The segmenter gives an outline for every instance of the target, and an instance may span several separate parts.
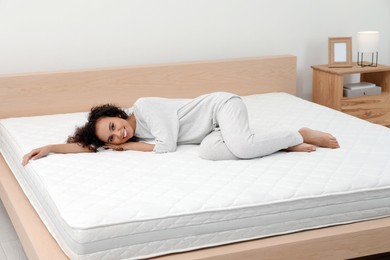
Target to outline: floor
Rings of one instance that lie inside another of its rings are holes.
[[[27,258],[22,247],[14,229],[6,211],[0,199],[0,260],[27,260]]]

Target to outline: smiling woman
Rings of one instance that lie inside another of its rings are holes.
[[[46,155],[50,152],[73,153],[96,151],[100,147],[121,151],[125,150],[146,151],[160,153],[175,152],[179,144],[200,144],[201,149],[199,155],[202,159],[215,160],[250,159],[265,156],[284,149],[297,152],[311,152],[316,150],[316,146],[331,148],[339,148],[338,141],[330,134],[306,128],[291,130],[275,129],[270,133],[252,131],[249,126],[249,121],[247,109],[241,98],[234,94],[226,92],[215,92],[192,99],[175,99],[151,97],[138,99],[133,106],[133,112],[129,115],[119,107],[109,104],[93,107],[89,113],[88,120],[82,127],[78,127],[74,135],[69,137],[66,144],[57,144],[36,149],[26,155],[23,160],[24,166],[31,158],[37,159]],[[147,142],[152,140],[153,144]]]

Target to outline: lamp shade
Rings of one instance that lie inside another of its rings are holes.
[[[358,52],[365,53],[371,53],[376,52],[378,51],[379,33],[378,31],[361,31],[363,32],[358,32],[357,43]]]

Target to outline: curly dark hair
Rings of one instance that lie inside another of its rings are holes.
[[[96,106],[92,108],[88,116],[88,120],[83,127],[77,127],[74,134],[68,137],[67,143],[78,143],[92,151],[97,152],[97,149],[106,143],[102,141],[96,136],[96,123],[100,118],[105,117],[115,117],[119,116],[120,118],[127,119],[129,116],[124,110],[117,106],[112,104],[103,104],[105,105]]]

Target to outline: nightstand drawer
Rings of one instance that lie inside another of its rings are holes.
[[[354,98],[343,98],[341,101],[341,111],[368,121],[390,127],[390,95],[386,93],[386,94],[377,95],[360,97]]]

